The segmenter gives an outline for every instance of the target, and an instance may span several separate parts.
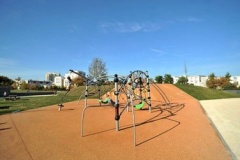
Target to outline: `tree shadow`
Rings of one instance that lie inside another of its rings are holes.
[[[11,127],[7,127],[5,128],[0,128],[0,132],[1,131],[7,130],[13,128]]]
[[[16,111],[19,112],[23,113],[36,112],[40,112],[49,111],[53,111],[53,109],[46,109],[32,108],[33,109],[24,110]],[[69,111],[76,110],[72,108],[70,108],[64,109],[64,108],[59,112]],[[54,111],[57,111],[59,109],[54,109]]]
[[[12,106],[0,106],[0,109],[8,109]]]

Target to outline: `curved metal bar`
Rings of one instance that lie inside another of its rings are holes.
[[[85,112],[88,107],[87,105],[86,107],[87,103],[85,100],[85,106],[82,113],[81,125],[82,123],[81,128],[81,134],[83,138],[84,135],[84,122]]]

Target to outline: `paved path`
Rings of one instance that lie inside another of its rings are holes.
[[[231,151],[233,156],[233,159],[237,159],[240,160],[240,98],[235,98],[231,99],[226,99],[212,100],[208,100],[200,101],[201,104],[209,117],[214,124],[220,135],[223,139]]]
[[[176,160],[230,160],[231,156],[214,129],[198,101],[172,85],[159,85],[171,102],[171,106],[165,106],[163,98],[155,88],[151,88],[152,102],[152,114],[145,110],[136,110],[136,123],[138,124],[136,128],[137,133],[136,138],[137,146],[133,146],[133,137],[132,116],[132,112],[124,112],[120,120],[120,131],[115,131],[114,108],[104,106],[92,107],[86,110],[84,125],[84,137],[81,137],[81,116],[84,105],[84,101],[66,103],[62,111],[59,111],[56,105],[44,107],[17,113],[4,115],[0,116],[0,160],[17,160],[21,159],[28,160],[57,160],[77,160],[81,159],[94,160],[98,159],[103,160],[147,160],[159,159]],[[98,104],[98,100],[89,100],[88,105]]]

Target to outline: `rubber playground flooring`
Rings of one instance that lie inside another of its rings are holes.
[[[114,119],[115,115],[114,107],[106,106],[101,106],[91,107],[85,111],[84,128],[84,137],[81,136],[81,125],[82,111],[84,107],[84,100],[71,102],[64,104],[62,111],[58,111],[57,105],[44,107],[17,113],[8,114],[0,116],[0,160],[17,160],[22,159],[26,160],[53,159],[63,160],[86,159],[90,160],[93,159],[111,159],[120,160],[125,159],[136,160],[157,159],[180,160],[184,159],[205,160],[226,160],[231,159],[230,155],[205,114],[197,100],[172,85],[158,85],[165,94],[171,103],[171,106],[164,105],[164,99],[154,87],[151,88],[152,106],[152,112],[147,111],[147,105],[141,110],[135,110],[135,116],[137,125],[136,130],[136,146],[134,146],[132,120],[132,112],[125,111],[122,115],[120,121],[120,130],[116,132]],[[97,104],[98,100],[88,100],[89,105]],[[124,102],[123,98],[120,103]]]

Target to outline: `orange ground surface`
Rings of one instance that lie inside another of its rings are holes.
[[[231,159],[230,155],[213,128],[197,100],[172,85],[165,84],[163,85],[158,85],[165,93],[171,103],[171,107],[163,106],[164,100],[154,87],[151,87],[151,93],[153,109],[151,114],[147,109],[146,105],[143,110],[135,110],[137,125],[136,130],[136,140],[137,146],[133,146],[132,112],[124,112],[120,120],[120,131],[115,131],[114,108],[105,106],[99,107],[92,107],[86,110],[84,126],[84,137],[81,136],[81,123],[82,111],[84,107],[84,100],[67,103],[60,113],[56,105],[10,114],[0,116],[0,159],[18,160],[23,159],[25,160],[32,159],[36,160],[41,159],[65,160],[78,159],[112,159],[117,160],[130,159],[147,160],[151,159],[186,160],[226,160]],[[89,100],[87,104],[97,104],[97,100]]]

